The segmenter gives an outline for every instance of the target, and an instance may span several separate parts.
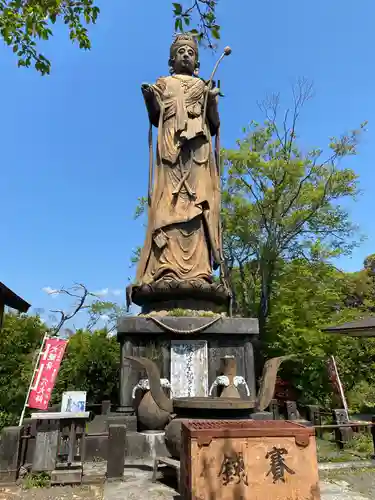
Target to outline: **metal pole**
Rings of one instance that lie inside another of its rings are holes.
[[[48,337],[48,333],[45,333],[37,358],[31,379],[27,393],[24,406],[21,414],[19,422],[19,426],[23,426],[22,425],[24,418],[26,409],[28,405],[29,396],[30,394],[33,383],[37,369],[38,369],[40,358],[42,354],[45,343]]]
[[[225,56],[227,56],[231,54],[231,48],[229,47],[225,47],[224,51],[216,63],[209,79],[205,96],[204,100],[203,113],[203,118],[202,122],[204,127],[204,125],[206,120],[207,107],[208,97],[208,92],[211,88],[213,80],[213,79],[218,68],[218,67]]]
[[[358,422],[351,422],[353,423],[340,424],[316,425],[311,426],[316,429],[329,429],[348,428],[358,428],[360,427],[375,428],[375,422],[362,422],[364,423]]]
[[[149,127],[148,143],[149,147],[149,169],[148,190],[148,206],[151,207],[152,196],[153,178],[153,137],[152,124],[150,120]]]
[[[340,394],[344,408],[348,416],[348,408],[344,393],[343,389],[337,368],[336,362],[334,357],[333,355],[331,356],[334,367],[336,373]]]

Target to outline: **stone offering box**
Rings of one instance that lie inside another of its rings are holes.
[[[255,500],[320,500],[317,458],[314,430],[290,421],[248,421],[191,420],[182,425],[181,477],[180,481],[181,495],[184,500]]]

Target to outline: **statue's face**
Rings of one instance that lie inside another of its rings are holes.
[[[192,47],[187,45],[179,47],[174,58],[174,62],[173,66],[176,74],[183,74],[192,75],[194,72],[196,64],[196,53]]]

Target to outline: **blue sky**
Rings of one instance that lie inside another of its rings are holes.
[[[31,69],[18,69],[12,51],[0,45],[1,97],[1,211],[3,215],[0,251],[0,279],[37,308],[49,309],[61,306],[58,298],[53,299],[41,290],[46,287],[57,288],[81,281],[92,291],[108,289],[108,297],[121,303],[126,299],[118,290],[124,290],[135,271],[129,265],[132,249],[143,242],[144,229],[141,222],[132,220],[137,198],[146,193],[148,160],[147,139],[148,122],[140,90],[141,82],[150,82],[168,72],[168,52],[174,30],[170,0],[136,2],[113,0],[100,3],[101,13],[97,25],[90,30],[93,46],[91,52],[83,52],[71,44],[64,26],[58,28],[53,39],[44,46],[44,54],[53,61],[52,74],[43,78]],[[373,223],[375,178],[371,148],[375,138],[375,5],[373,0],[361,0],[355,5],[349,0],[282,1],[220,0],[219,20],[223,26],[221,47],[230,44],[234,53],[222,63],[219,73],[225,98],[221,101],[222,143],[229,148],[241,134],[241,129],[253,119],[263,119],[256,103],[272,91],[281,92],[286,107],[290,102],[290,86],[299,76],[314,80],[316,96],[305,108],[300,128],[303,144],[315,147],[325,147],[329,137],[358,126],[361,121],[369,120],[368,131],[362,142],[359,156],[348,160],[347,165],[359,172],[363,193],[358,202],[349,206],[352,216],[368,239],[352,256],[341,260],[340,264],[346,271],[359,269],[365,256],[375,251],[375,229]],[[207,51],[201,53],[201,75],[208,77],[217,56]]]

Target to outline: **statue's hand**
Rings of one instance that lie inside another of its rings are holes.
[[[210,96],[214,98],[215,97],[216,97],[221,94],[221,92],[219,88],[216,87],[210,90],[209,91]]]
[[[147,83],[142,83],[141,88],[142,92],[146,92],[147,93],[151,91],[152,89],[152,88],[151,84]]]
[[[218,96],[223,97],[225,96],[223,95],[220,89],[221,88],[214,87],[216,88],[211,89],[208,91],[210,99],[216,101],[217,101],[218,97]]]

